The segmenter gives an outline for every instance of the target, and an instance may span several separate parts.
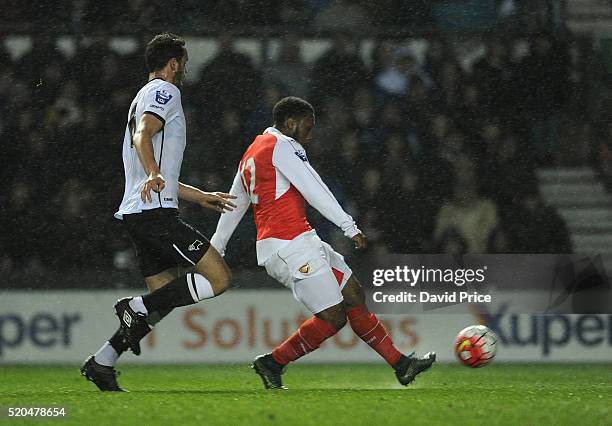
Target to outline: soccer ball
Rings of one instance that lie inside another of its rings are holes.
[[[455,352],[460,362],[465,365],[473,368],[485,366],[492,361],[496,354],[496,349],[497,337],[488,327],[481,325],[473,325],[465,328],[459,332],[455,340]]]

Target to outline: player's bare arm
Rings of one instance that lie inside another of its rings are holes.
[[[152,202],[151,191],[152,190],[158,193],[164,189],[165,185],[165,180],[161,174],[157,162],[155,161],[152,140],[154,135],[162,129],[163,125],[162,121],[151,114],[143,114],[133,136],[132,140],[140,161],[148,178],[141,192],[141,199],[145,202]]]
[[[152,140],[153,136],[161,130],[163,126],[163,122],[151,114],[143,114],[133,137],[134,146],[138,154],[139,159],[148,177],[141,193],[141,199],[145,202],[152,202],[151,190],[159,193],[165,188],[165,180],[161,174],[154,157]],[[228,194],[219,192],[206,192],[185,184],[179,183],[179,198],[188,201],[196,203],[203,207],[217,211],[222,213],[227,210],[231,211],[236,206],[228,199],[236,198]]]
[[[184,184],[179,182],[179,198],[191,202],[196,203],[205,208],[211,209],[221,213],[228,211],[234,211],[232,210],[238,206],[229,200],[237,198],[235,196],[227,193],[219,192],[206,192],[192,186]]]

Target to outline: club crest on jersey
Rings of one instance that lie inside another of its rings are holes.
[[[188,246],[188,251],[199,251],[200,248],[203,244],[203,242],[199,240],[195,240],[193,243]]]
[[[308,159],[306,155],[305,151],[301,150],[299,151],[295,151],[295,155],[303,161],[306,162],[308,162]]]
[[[167,104],[172,98],[173,97],[168,91],[164,90],[159,90],[157,91],[156,92],[156,102],[163,105]]]

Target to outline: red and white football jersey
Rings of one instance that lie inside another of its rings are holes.
[[[249,205],[253,206],[254,217],[257,229],[257,264],[261,265],[288,242],[307,232],[314,232],[306,217],[306,202],[316,209],[326,218],[342,229],[345,235],[350,238],[360,233],[352,217],[345,212],[327,186],[308,161],[304,148],[295,140],[283,134],[276,128],[270,127],[261,135],[257,136],[244,154],[230,190],[237,198],[234,202],[238,207],[233,211],[222,214],[210,243],[223,255],[227,244],[235,229],[247,210]]]

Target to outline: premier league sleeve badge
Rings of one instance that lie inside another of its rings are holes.
[[[168,91],[164,90],[157,90],[156,93],[156,102],[163,105],[167,104],[172,98],[173,97]]]

